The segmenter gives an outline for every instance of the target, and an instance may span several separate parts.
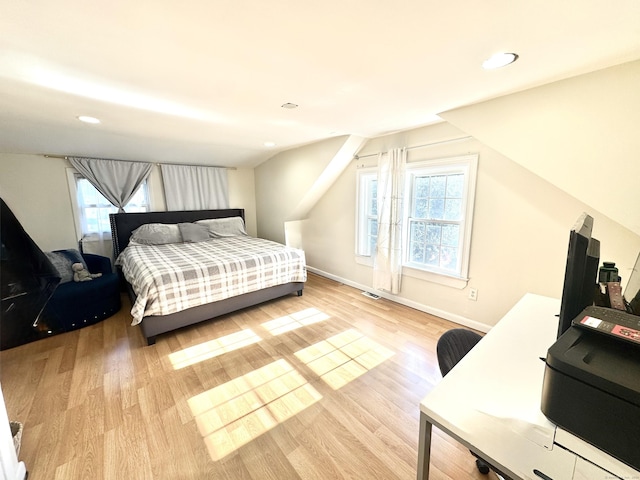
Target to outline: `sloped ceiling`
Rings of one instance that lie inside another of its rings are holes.
[[[640,61],[635,61],[480,103],[440,113],[441,117],[507,157],[520,164],[640,236]]]
[[[364,137],[350,136],[345,139],[344,144],[336,153],[323,171],[308,189],[293,210],[288,218],[289,221],[295,221],[304,219],[316,203],[321,198],[350,163],[352,161],[358,150],[365,142]]]
[[[97,2],[73,0],[41,1],[3,0],[0,18],[0,153],[41,153],[166,162],[199,163],[252,168],[281,151],[338,136],[353,135],[368,138],[437,122],[437,113],[640,58],[640,0],[541,0],[531,1],[495,0],[310,1],[278,0],[153,1],[148,0]],[[507,50],[521,55],[516,64],[494,71],[484,71],[480,64],[493,53]],[[75,117],[86,114],[103,120],[99,125],[82,124]],[[300,105],[295,109],[280,108],[288,102]]]

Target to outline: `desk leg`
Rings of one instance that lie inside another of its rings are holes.
[[[420,412],[419,442],[418,451],[417,480],[428,480],[429,475],[430,453],[431,444],[432,424],[428,421],[427,417],[424,413]]]

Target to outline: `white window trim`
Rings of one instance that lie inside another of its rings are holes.
[[[442,171],[449,170],[452,164],[466,163],[465,186],[467,193],[467,201],[463,207],[465,216],[464,227],[464,239],[461,249],[462,261],[460,275],[453,275],[449,272],[435,271],[419,268],[415,268],[408,264],[403,265],[403,275],[410,277],[459,289],[464,289],[469,281],[468,277],[475,197],[477,179],[478,153],[430,160],[421,160],[408,163],[406,167],[407,182],[410,186],[411,176],[411,170],[427,167],[432,170],[440,167]],[[360,190],[362,181],[360,176],[377,172],[377,166],[360,167],[356,173],[356,217],[355,260],[357,264],[372,267],[374,256],[359,255],[359,243],[361,239],[360,231],[362,223],[360,218],[361,206]],[[404,207],[404,228],[408,229],[409,203]],[[407,251],[406,246],[409,239],[406,230],[403,234],[404,251]],[[406,189],[405,194],[407,202],[411,201],[410,197],[411,189]]]
[[[356,222],[355,249],[355,259],[357,263],[362,265],[373,266],[374,251],[371,255],[361,255],[361,245],[363,241],[363,237],[368,238],[367,231],[367,227],[364,215],[361,215],[361,211],[364,206],[362,195],[365,193],[361,191],[363,179],[363,177],[377,176],[377,166],[359,168],[356,174],[356,215],[355,224]]]
[[[460,277],[444,273],[437,273],[425,270],[412,268],[412,267],[403,266],[402,274],[408,277],[414,278],[451,287],[458,289],[463,289],[467,286],[469,279],[465,277]]]
[[[73,168],[66,168],[67,179],[69,190],[70,200],[74,221],[74,226],[76,234],[76,238],[80,239],[83,237],[80,219],[80,210],[77,199],[78,197],[77,192],[76,175],[79,173]]]
[[[405,199],[403,223],[403,247],[405,258],[403,265],[403,274],[408,276],[459,288],[465,288],[468,281],[468,274],[470,258],[471,237],[477,175],[478,157],[477,153],[463,156],[449,157],[440,159],[412,162],[406,165],[406,180]],[[411,193],[411,182],[416,170],[427,169],[434,173],[440,172],[447,173],[452,172],[452,166],[464,165],[466,170],[465,175],[465,190],[467,194],[467,202],[463,205],[464,231],[463,236],[464,240],[461,249],[461,260],[460,275],[436,269],[418,268],[414,265],[407,262],[406,257],[408,250],[407,246],[409,241],[407,229],[409,228],[408,221],[410,211]]]

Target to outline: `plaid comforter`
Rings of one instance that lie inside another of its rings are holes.
[[[129,245],[119,256],[115,264],[120,265],[126,279],[132,286],[137,298],[132,308],[133,325],[139,324],[143,317],[151,315],[165,315],[177,312],[196,306],[286,283],[306,281],[305,255],[304,251],[254,237],[237,236],[210,240],[202,242],[159,245]]]

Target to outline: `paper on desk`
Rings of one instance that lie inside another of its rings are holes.
[[[477,410],[478,413],[491,417],[492,421],[500,424],[502,428],[508,429],[532,442],[549,450],[552,450],[555,432],[555,426],[549,422],[544,422],[545,424],[536,423],[520,418],[505,416],[486,410]]]

